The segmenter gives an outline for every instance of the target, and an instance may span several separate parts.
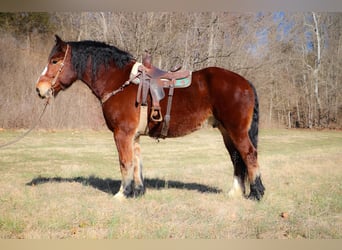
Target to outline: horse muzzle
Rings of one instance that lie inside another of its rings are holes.
[[[51,83],[44,81],[40,82],[38,82],[36,86],[36,90],[40,98],[45,99],[43,98],[48,98],[53,96],[53,91]]]

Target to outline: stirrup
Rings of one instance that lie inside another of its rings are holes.
[[[157,122],[161,122],[163,119],[161,112],[160,107],[152,107],[151,109],[151,113],[150,117],[152,121]]]

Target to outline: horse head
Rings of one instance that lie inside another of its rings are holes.
[[[59,36],[55,35],[56,39],[56,43],[49,55],[48,62],[41,75],[38,79],[36,85],[36,90],[38,94],[41,98],[46,98],[56,96],[60,90],[64,89],[70,86],[77,78],[77,73],[73,69],[71,62],[71,47],[68,43],[63,41]]]

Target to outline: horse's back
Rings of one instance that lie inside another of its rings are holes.
[[[209,88],[216,86],[219,88],[221,87],[225,88],[230,87],[241,87],[250,88],[250,85],[248,81],[242,76],[237,73],[234,72],[224,68],[216,67],[207,67],[193,72],[193,82],[195,85],[199,78],[200,79],[205,79],[206,83],[207,83]]]

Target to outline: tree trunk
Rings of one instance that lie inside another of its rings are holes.
[[[104,12],[100,12],[102,23],[103,29],[103,33],[104,41],[107,42],[108,42],[108,29],[106,20],[105,15],[105,13]]]
[[[215,43],[214,37],[215,33],[215,26],[216,18],[217,18],[214,12],[212,12],[210,22],[209,36],[208,49],[208,65],[213,65],[214,61],[214,57]]]
[[[315,63],[315,67],[313,71],[314,90],[315,100],[316,98],[317,110],[318,114],[317,115],[317,125],[320,126],[321,124],[321,110],[322,110],[320,97],[319,94],[319,75],[321,60],[321,41],[320,28],[318,22],[316,13],[312,12],[312,16],[314,21],[314,28],[316,39],[317,44],[316,55],[317,55]]]

